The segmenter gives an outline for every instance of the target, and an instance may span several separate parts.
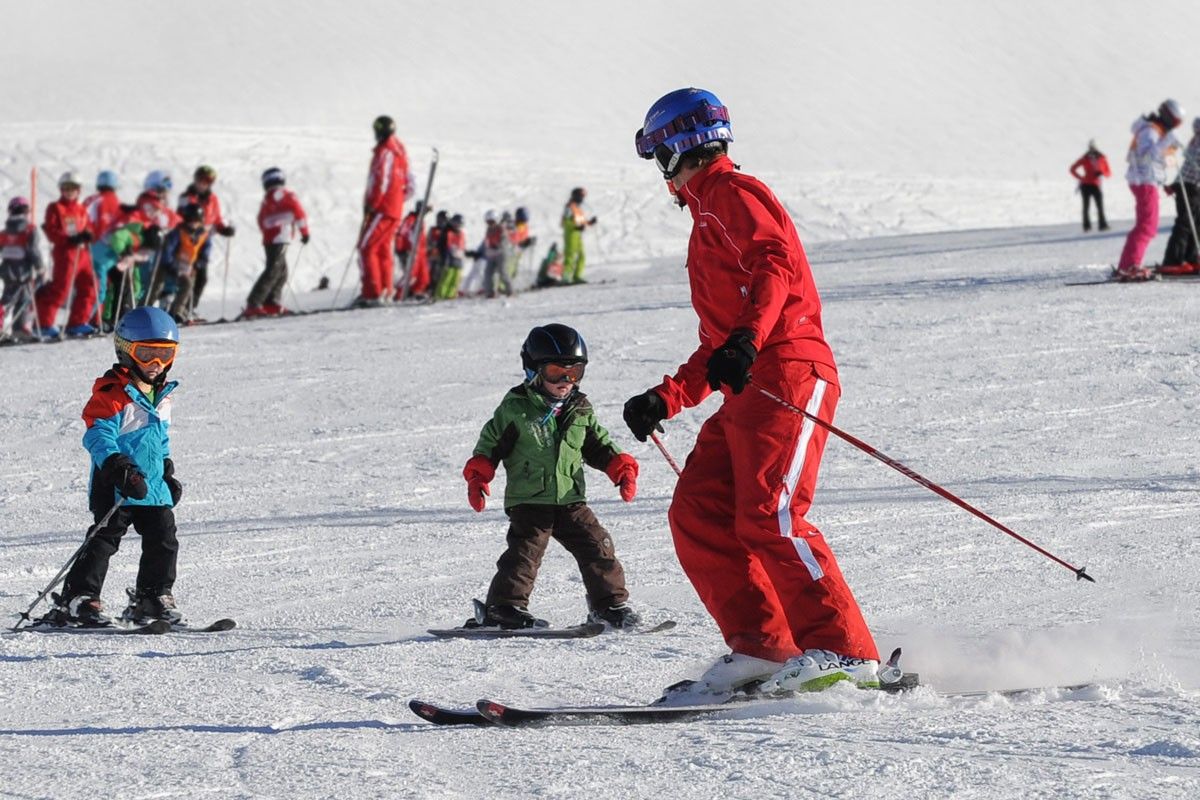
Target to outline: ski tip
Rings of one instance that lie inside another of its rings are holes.
[[[480,714],[489,720],[495,723],[503,723],[507,707],[500,703],[484,699],[482,699],[476,702],[476,707]]]
[[[1086,567],[1082,567],[1075,570],[1077,580],[1086,580],[1093,583],[1096,583],[1095,579],[1086,573]]]
[[[138,632],[153,635],[158,635],[167,633],[172,630],[172,626],[170,622],[165,620],[154,620],[139,628],[135,629]]]
[[[436,716],[438,711],[437,707],[432,704],[422,701],[414,699],[409,701],[408,705],[411,711],[419,717],[428,721],[433,721]]]

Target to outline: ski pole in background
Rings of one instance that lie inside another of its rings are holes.
[[[226,310],[227,288],[230,256],[231,242],[231,238],[227,236],[225,247],[223,262],[223,271],[222,290],[221,313],[220,318],[223,322],[226,318],[225,314]]]
[[[662,454],[677,476],[681,476],[681,470],[676,461],[665,447],[657,433],[651,431],[650,438]]]
[[[291,293],[293,300],[294,307],[297,312],[301,311],[299,300],[297,295],[294,289],[291,277],[293,272],[298,270],[306,245],[302,240],[297,253],[294,265],[288,270],[287,277],[285,281],[288,289]]]
[[[30,620],[30,615],[34,608],[60,583],[87,546],[99,531],[104,528],[112,517],[125,502],[125,498],[121,497],[116,502],[104,516],[88,530],[83,542],[80,546],[64,565],[53,579],[38,596],[25,612],[21,613],[18,621],[11,630],[15,632],[20,630],[23,623]]]
[[[1196,248],[1198,253],[1200,253],[1200,236],[1197,235],[1197,230],[1187,190],[1188,185],[1181,177],[1179,183],[1179,190],[1183,198],[1185,208],[1189,224],[1193,239],[1193,243]]]
[[[417,249],[424,218],[428,213],[432,187],[439,159],[439,150],[434,146],[423,198],[415,218],[413,228],[409,233],[410,245],[402,265],[402,281],[399,299],[402,302],[407,298],[409,283],[413,266],[417,256]]]
[[[332,302],[330,307],[330,311],[336,309],[338,300],[351,265],[362,244],[362,240],[367,228],[370,217],[369,213],[365,212],[360,227],[360,231],[356,239],[356,242],[348,258]]]
[[[751,385],[763,395],[809,420],[909,478],[1017,540],[1044,556],[1075,573],[1077,580],[1085,580],[1095,583],[1094,579],[1086,573],[1083,567],[1077,568],[1027,539],[975,507],[897,461],[889,457],[862,441],[831,424],[790,403],[751,381]]]

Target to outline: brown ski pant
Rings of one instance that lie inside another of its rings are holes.
[[[511,605],[527,607],[544,553],[552,536],[576,558],[587,594],[589,608],[607,608],[628,600],[623,567],[616,557],[613,543],[608,533],[585,503],[580,502],[564,506],[522,504],[506,509],[510,522],[507,538],[507,548],[497,562],[497,572],[491,583],[487,597],[487,605]]]

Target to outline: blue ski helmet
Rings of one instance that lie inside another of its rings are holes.
[[[161,170],[154,170],[147,174],[143,184],[143,190],[166,193],[171,190],[173,186],[173,182],[169,172]]]
[[[115,191],[119,188],[119,180],[117,175],[111,170],[103,170],[97,175],[96,182],[96,186],[97,190],[106,189],[111,189]]]
[[[179,342],[179,330],[175,321],[168,313],[159,308],[151,306],[143,306],[130,311],[122,317],[115,331],[115,338],[131,342]]]
[[[670,179],[679,173],[681,156],[698,148],[723,149],[724,143],[733,141],[728,110],[715,95],[708,91],[696,88],[685,88],[668,93],[653,104],[647,113],[643,127],[635,135],[635,146],[638,155],[645,159],[654,159],[665,177]]]
[[[114,334],[114,342],[118,363],[131,369],[141,377],[146,378],[132,354],[136,343],[179,343],[179,330],[173,318],[166,312],[159,308],[151,306],[143,306],[132,310],[121,317]],[[163,379],[170,367],[169,363],[159,376]]]

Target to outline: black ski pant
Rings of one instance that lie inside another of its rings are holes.
[[[1200,263],[1200,258],[1192,226],[1196,225],[1196,231],[1200,232],[1200,184],[1183,182],[1175,184],[1174,196],[1176,208],[1176,218],[1168,242],[1162,263],[1165,266]],[[1189,206],[1191,213],[1189,217]]]
[[[172,508],[165,506],[137,506],[123,505],[94,536],[71,568],[65,580],[63,597],[69,599],[78,596],[100,597],[112,555],[119,549],[121,540],[131,524],[141,537],[142,549],[136,583],[137,591],[154,595],[171,594],[176,577],[176,564],[178,549],[175,521]],[[93,511],[97,523],[109,509]]]
[[[1083,231],[1091,230],[1090,212],[1090,204],[1093,200],[1096,206],[1099,228],[1103,230],[1108,228],[1103,207],[1103,194],[1100,185],[1080,184],[1079,188],[1082,200],[1082,211]]]
[[[490,585],[487,597],[487,605],[512,605],[526,608],[550,537],[556,539],[575,557],[582,577],[590,608],[607,608],[626,601],[628,597],[623,567],[616,557],[613,543],[607,531],[598,521],[585,502],[561,506],[522,504],[506,509],[510,522],[507,538],[507,548],[497,563],[497,572]]]
[[[286,258],[287,243],[264,245],[265,255],[265,269],[253,286],[247,301],[247,307],[258,307],[266,305],[280,305],[283,290],[286,285],[288,268]]]
[[[205,265],[196,265],[189,271],[179,274],[176,279],[177,289],[169,311],[176,320],[189,318],[200,298],[207,281],[207,269]]]

